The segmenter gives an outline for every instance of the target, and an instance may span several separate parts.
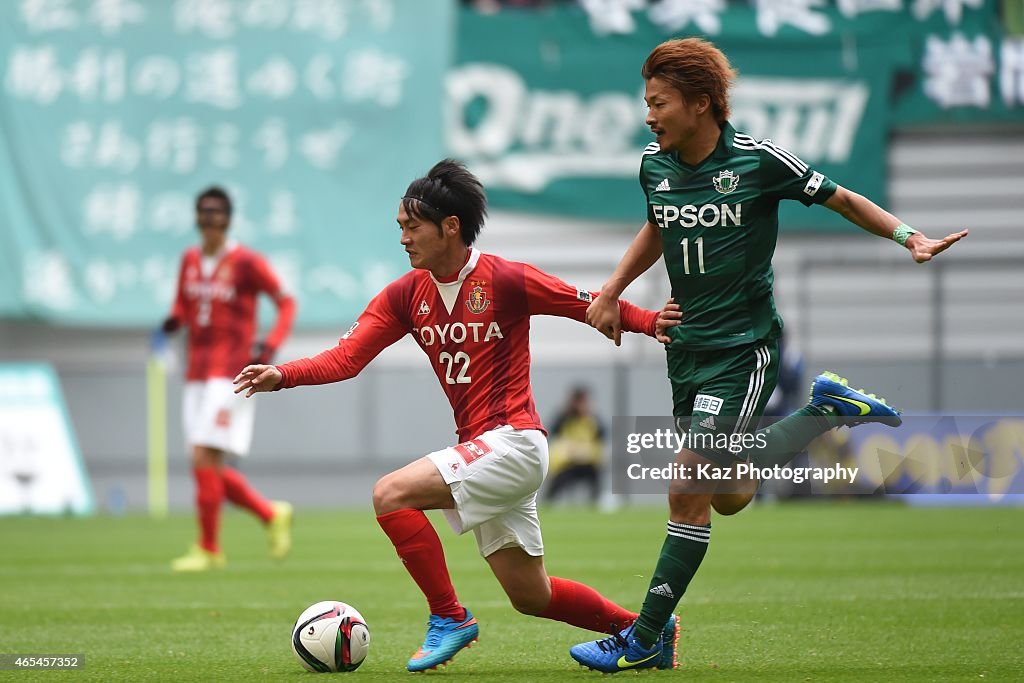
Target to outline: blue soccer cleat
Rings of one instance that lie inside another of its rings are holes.
[[[832,413],[841,418],[841,423],[850,426],[868,422],[878,422],[895,427],[903,423],[899,412],[886,404],[885,400],[865,391],[850,389],[847,380],[832,372],[824,372],[816,377],[811,388],[810,404],[814,406],[831,409]]]
[[[664,657],[664,636],[660,633],[657,641],[649,648],[644,648],[634,633],[633,626],[631,626],[607,638],[575,645],[570,650],[571,657],[581,665],[590,669],[608,673],[615,673],[628,670],[636,670],[659,667]],[[674,661],[674,646],[671,657]]]
[[[677,615],[671,615],[664,626],[662,633],[662,654],[657,666],[658,669],[674,669],[678,667],[677,646],[680,633],[679,618]]]
[[[436,668],[451,661],[460,650],[468,647],[478,640],[478,623],[467,608],[465,616],[461,621],[450,618],[430,614],[427,631],[423,645],[408,661],[407,668],[410,672],[419,672]]]

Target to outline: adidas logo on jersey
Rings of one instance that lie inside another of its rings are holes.
[[[656,188],[655,192],[669,191],[671,189],[667,178],[662,180]]]
[[[713,415],[709,415],[703,420],[699,422],[700,426],[713,431],[717,429],[716,423],[715,423]]]
[[[675,597],[668,583],[664,583],[660,585],[650,589],[649,593],[672,599],[676,598]]]
[[[422,300],[418,310],[418,315],[426,315],[430,313],[430,309],[426,301]]]

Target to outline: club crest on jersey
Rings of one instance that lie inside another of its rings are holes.
[[[474,314],[480,314],[484,312],[491,302],[487,297],[485,290],[481,286],[477,286],[472,289],[466,302],[467,307],[470,312]]]
[[[727,194],[733,192],[738,185],[740,177],[731,170],[724,170],[719,173],[717,177],[713,178],[713,185],[716,191],[723,194]]]

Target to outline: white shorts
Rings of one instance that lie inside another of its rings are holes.
[[[455,509],[443,511],[454,531],[459,534],[473,529],[482,556],[486,557],[503,548],[519,546],[531,556],[543,556],[543,543],[536,502],[537,493],[548,471],[548,450],[545,435],[537,430],[516,430],[509,426],[503,426],[486,432],[474,439],[427,455],[450,487],[456,505]]]
[[[251,444],[253,432],[255,401],[235,392],[231,379],[217,378],[204,381],[190,381],[186,383],[183,395],[183,423],[186,443],[190,450],[193,446],[203,446],[221,450],[240,456],[247,455]]]

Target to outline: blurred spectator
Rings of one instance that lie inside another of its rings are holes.
[[[561,494],[578,484],[586,484],[589,488],[589,500],[596,504],[600,495],[600,478],[603,461],[605,427],[592,411],[589,390],[585,387],[579,386],[573,389],[563,410],[555,419],[550,432],[550,481],[546,496],[547,502],[553,502]]]

